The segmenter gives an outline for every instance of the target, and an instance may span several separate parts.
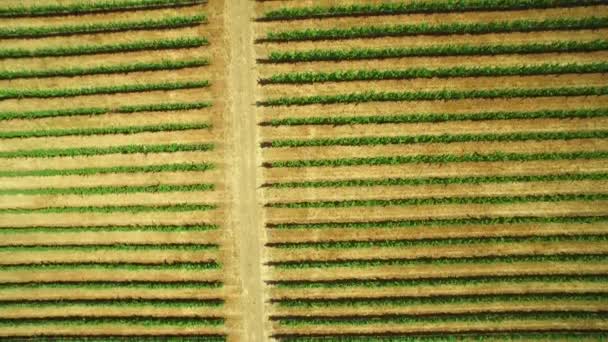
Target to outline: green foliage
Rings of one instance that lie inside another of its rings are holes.
[[[599,51],[608,49],[608,40],[600,39],[587,42],[573,41],[558,41],[543,43],[505,44],[493,44],[473,45],[469,44],[449,45],[440,45],[424,47],[369,48],[335,49],[317,49],[301,51],[270,52],[268,58],[260,60],[260,62],[275,63],[286,63],[320,61],[358,60],[434,56],[464,56],[487,55],[514,54],[552,53],[567,52],[584,52]]]
[[[535,119],[543,119],[556,118],[560,119],[573,118],[589,118],[604,117],[608,116],[608,108],[598,108],[596,109],[564,110],[549,110],[525,112],[511,112],[507,111],[493,112],[459,113],[440,113],[418,114],[373,115],[367,116],[343,117],[333,116],[298,118],[273,119],[270,121],[260,123],[264,126],[286,126],[309,125],[335,125],[379,124],[402,123],[447,122],[454,121],[473,121],[496,120]]]
[[[538,97],[587,96],[598,96],[608,94],[608,87],[561,87],[559,88],[513,88],[493,89],[471,90],[450,90],[395,92],[382,92],[370,91],[355,93],[332,95],[317,95],[298,97],[282,97],[256,102],[260,106],[301,106],[317,104],[325,105],[330,104],[356,103],[375,102],[420,101],[443,101],[452,100],[475,99],[531,98]]]
[[[554,160],[598,159],[604,159],[608,158],[608,152],[596,151],[586,151],[582,152],[565,152],[543,153],[510,153],[496,152],[488,154],[484,154],[472,153],[459,155],[453,154],[431,155],[393,156],[346,158],[334,159],[316,159],[306,160],[278,161],[263,164],[266,167],[334,167],[364,165],[394,165],[414,163],[434,163],[479,162],[521,161]]]
[[[608,333],[600,332],[586,332],[570,331],[568,332],[500,332],[468,333],[460,332],[454,335],[446,333],[436,334],[414,335],[410,334],[404,335],[368,335],[364,334],[356,335],[317,335],[313,336],[295,335],[287,335],[277,336],[277,340],[283,342],[387,342],[449,342],[466,341],[470,342],[493,341],[560,341],[579,342],[585,340],[603,341],[608,339]]]
[[[552,8],[582,6],[603,3],[598,0],[537,0],[533,1],[525,0],[477,0],[438,2],[439,1],[427,1],[359,4],[326,6],[302,7],[287,7],[266,11],[257,21],[287,20],[334,17],[390,15],[421,13],[442,13],[472,11],[498,11],[532,9]]]
[[[602,302],[608,302],[608,294],[602,293],[550,293],[546,294],[510,294],[488,295],[443,295],[427,297],[390,297],[368,298],[309,299],[307,298],[278,300],[274,301],[281,307],[312,308],[343,307],[386,307],[407,306],[430,305],[462,305],[479,304],[510,303],[542,302],[549,301],[583,301],[599,303]]]
[[[318,29],[314,28],[276,32],[268,32],[265,38],[260,40],[273,42],[331,40],[366,38],[391,37],[425,35],[485,34],[494,33],[529,32],[556,30],[576,30],[604,28],[608,26],[608,17],[588,17],[579,19],[563,18],[539,20],[523,20],[471,23],[409,24],[374,26],[363,26],[344,28]]]
[[[7,290],[25,289],[34,290],[57,289],[72,289],[76,290],[81,289],[116,289],[117,291],[121,289],[137,289],[146,290],[155,289],[159,290],[182,289],[187,289],[220,288],[224,285],[218,281],[170,281],[166,282],[160,281],[62,281],[52,282],[0,283],[0,289]]]
[[[520,321],[528,320],[537,321],[561,321],[571,319],[594,319],[601,320],[605,319],[605,314],[600,312],[570,311],[572,312],[524,312],[492,313],[485,313],[465,314],[422,316],[413,315],[375,316],[348,316],[344,317],[336,316],[304,316],[274,317],[275,321],[284,326],[319,325],[362,325],[385,324],[425,324],[455,322],[469,323],[488,322],[499,323],[511,320]]]
[[[127,135],[148,132],[156,132],[177,131],[190,130],[207,129],[211,127],[208,123],[169,123],[167,124],[137,126],[117,127],[82,128],[64,129],[34,130],[36,131],[12,131],[0,132],[0,139],[26,138],[37,137],[50,137],[73,136],[109,135]]]
[[[196,15],[194,16],[177,16],[158,19],[150,19],[135,21],[121,21],[102,23],[95,23],[72,25],[33,26],[31,27],[12,27],[0,28],[0,38],[8,39],[13,38],[36,38],[52,36],[113,32],[137,30],[148,30],[177,28],[198,25],[206,21],[205,15]]]
[[[216,244],[179,244],[169,243],[167,244],[120,244],[98,245],[46,245],[42,244],[38,245],[8,245],[0,246],[0,252],[25,253],[44,252],[59,251],[68,253],[71,252],[106,252],[110,253],[118,251],[154,251],[158,252],[167,251],[180,251],[193,252],[205,250],[216,250],[220,247]],[[3,301],[0,301],[0,306],[2,305]]]
[[[198,164],[192,163],[179,163],[175,164],[148,165],[144,166],[124,166],[102,167],[95,167],[71,169],[47,169],[25,170],[10,170],[0,171],[0,177],[15,177],[36,176],[40,177],[53,176],[80,175],[82,176],[100,174],[121,173],[145,173],[168,172],[198,172],[211,170],[215,168],[215,165],[210,163],[202,163]]]
[[[211,106],[211,102],[192,102],[188,103],[168,103],[143,105],[121,106],[113,108],[82,108],[70,109],[48,110],[35,111],[17,112],[0,112],[0,121],[18,119],[36,119],[52,117],[78,116],[89,115],[99,115],[113,113],[124,114],[142,112],[147,112],[182,111],[206,108]]]
[[[38,271],[53,270],[120,270],[145,272],[162,271],[197,271],[217,269],[221,269],[221,264],[211,260],[211,262],[185,262],[163,263],[139,263],[117,262],[106,263],[102,262],[51,263],[8,264],[3,264],[1,270],[3,271],[34,270]]]
[[[175,70],[179,69],[201,67],[209,64],[208,59],[191,59],[187,60],[163,60],[159,62],[148,62],[125,64],[107,65],[103,65],[92,67],[72,67],[52,69],[34,70],[30,69],[14,70],[6,70],[0,71],[0,79],[40,78],[47,77],[72,77],[88,75],[109,74],[137,72],[167,70]]]
[[[288,202],[270,203],[266,205],[267,207],[282,208],[334,208],[357,207],[379,206],[383,207],[390,206],[431,205],[458,204],[498,204],[521,203],[546,202],[575,201],[595,201],[608,200],[608,194],[599,194],[562,194],[540,195],[510,196],[458,197],[441,197],[419,198],[413,198],[382,200],[377,199],[363,200],[328,201],[306,202]]]
[[[525,283],[566,283],[570,282],[579,283],[583,282],[588,283],[604,283],[608,280],[608,276],[604,275],[579,275],[570,274],[566,275],[515,275],[473,276],[442,278],[389,279],[352,279],[320,281],[282,281],[280,280],[272,281],[271,284],[279,288],[342,288],[346,289],[354,287],[370,288],[401,287],[436,286],[463,286],[486,285],[512,284]]]
[[[92,95],[126,93],[156,91],[165,91],[209,87],[209,81],[184,81],[182,82],[170,82],[143,84],[133,84],[113,86],[105,86],[78,88],[64,88],[36,89],[13,89],[9,88],[0,90],[0,100],[11,99],[34,98],[43,98],[70,97]]]
[[[97,299],[90,300],[80,299],[73,300],[67,299],[61,299],[59,300],[48,300],[8,301],[0,301],[0,308],[7,310],[11,308],[20,309],[67,308],[75,306],[104,308],[111,307],[119,308],[130,307],[145,307],[149,306],[161,308],[192,308],[219,307],[223,306],[225,300],[217,299],[167,299]]]
[[[460,226],[464,229],[471,225],[485,225],[490,226],[516,224],[550,224],[554,223],[567,224],[592,224],[600,222],[608,222],[608,216],[518,216],[514,217],[475,217],[456,219],[432,219],[410,220],[357,222],[339,222],[317,223],[302,224],[298,223],[272,224],[266,226],[271,229],[350,229],[403,228],[430,227]]]
[[[284,147],[338,146],[355,146],[378,145],[403,144],[453,143],[466,142],[503,142],[507,141],[550,140],[594,139],[603,139],[608,138],[608,131],[575,131],[571,132],[562,131],[558,132],[523,132],[505,133],[497,134],[493,133],[477,134],[452,134],[430,135],[404,136],[394,136],[354,137],[332,138],[322,138],[302,140],[295,139],[273,140],[269,147],[275,148]]]
[[[61,157],[84,156],[89,156],[113,154],[160,153],[167,153],[191,151],[206,151],[213,150],[214,144],[163,144],[161,145],[130,145],[103,147],[81,147],[58,149],[44,149],[26,150],[6,151],[0,152],[0,158],[48,158]]]
[[[509,176],[476,176],[454,177],[402,178],[366,179],[354,179],[331,181],[316,181],[294,182],[264,184],[268,187],[279,188],[310,188],[333,187],[347,187],[392,186],[425,185],[438,184],[444,185],[451,184],[471,184],[494,183],[529,182],[575,181],[588,180],[608,180],[608,173],[580,173],[570,174],[567,173],[563,174],[533,175]]]
[[[91,232],[175,232],[179,233],[200,232],[204,231],[215,230],[219,228],[219,226],[212,224],[204,224],[178,225],[134,225],[112,226],[40,226],[18,227],[4,227],[0,228],[0,234],[28,234],[49,233],[53,234]]]
[[[430,265],[464,265],[487,264],[499,264],[530,263],[534,262],[543,263],[574,262],[597,263],[603,263],[608,262],[608,254],[558,254],[554,255],[526,255],[504,256],[484,256],[462,257],[439,257],[435,258],[425,257],[421,257],[409,259],[365,259],[343,260],[315,261],[310,260],[275,262],[269,262],[268,265],[279,268],[286,269],[324,268],[347,267],[359,268],[364,267],[403,266]]]
[[[224,318],[214,317],[164,317],[142,316],[116,317],[107,317],[65,316],[67,317],[59,316],[55,317],[25,318],[0,318],[0,327],[17,327],[58,325],[65,326],[91,326],[111,324],[129,327],[138,326],[157,327],[155,326],[165,327],[169,326],[174,327],[220,326],[224,324]]]
[[[259,84],[296,84],[372,80],[406,79],[429,78],[472,77],[486,77],[540,75],[575,73],[603,73],[608,72],[608,63],[604,62],[596,62],[598,63],[580,64],[573,63],[567,64],[549,64],[505,66],[465,67],[459,66],[455,67],[431,69],[427,68],[413,68],[398,70],[381,70],[377,69],[365,70],[350,70],[327,72],[292,72],[273,75],[269,78],[260,80]]]
[[[205,191],[210,191],[215,189],[215,184],[203,183],[201,184],[187,184],[181,185],[165,184],[137,186],[103,186],[81,187],[76,187],[54,188],[50,187],[44,188],[14,188],[0,189],[0,195],[82,195],[95,195],[116,194],[139,193],[153,193],[176,192]],[[0,227],[0,232],[3,230]]]
[[[306,248],[319,249],[341,249],[364,248],[387,248],[420,247],[453,246],[488,244],[503,244],[526,243],[535,243],[540,242],[544,243],[593,242],[608,242],[608,235],[564,235],[501,237],[457,238],[433,239],[401,240],[377,240],[355,241],[335,241],[313,242],[275,243],[268,243],[265,245],[272,248],[287,249],[302,249]]]
[[[217,205],[203,204],[198,204],[176,203],[178,204],[162,205],[115,205],[93,206],[81,206],[59,207],[24,208],[0,208],[0,213],[7,214],[49,213],[131,213],[154,212],[173,212],[196,211],[202,211],[213,210],[217,208]]]
[[[133,10],[172,7],[205,3],[207,0],[111,0],[109,1],[94,1],[78,2],[67,4],[57,4],[30,6],[12,6],[0,8],[0,17],[30,17],[41,16],[64,15],[70,14],[71,15],[82,14]]]
[[[45,47],[33,49],[16,48],[0,49],[0,59],[5,58],[24,58],[47,57],[54,57],[86,55],[114,53],[155,50],[194,48],[210,44],[206,38],[192,37],[186,37],[184,38],[149,40],[143,40],[125,43],[95,44],[60,47]]]

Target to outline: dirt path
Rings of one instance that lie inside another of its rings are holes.
[[[225,23],[229,29],[231,54],[229,86],[231,90],[231,113],[228,119],[232,127],[231,141],[233,170],[230,174],[232,183],[233,209],[233,232],[239,246],[241,286],[243,290],[240,312],[242,318],[244,335],[242,341],[265,341],[264,332],[264,309],[263,286],[261,272],[261,263],[263,241],[259,202],[256,197],[257,182],[256,177],[258,163],[257,152],[258,141],[255,110],[255,63],[253,44],[253,23],[250,17],[253,12],[253,2],[247,0],[227,1],[226,20],[235,21]]]

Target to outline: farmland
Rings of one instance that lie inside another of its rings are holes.
[[[0,247],[0,335],[4,337],[35,337],[40,340],[100,339],[173,340],[223,341],[239,332],[239,322],[230,318],[235,313],[236,280],[228,230],[224,120],[228,105],[225,96],[226,53],[223,41],[223,3],[185,0],[55,1],[28,1],[0,7],[0,229],[2,240]]]
[[[606,337],[607,195],[606,128],[607,7],[600,1],[372,1],[366,2],[256,1],[255,54],[258,65],[257,108],[262,171],[260,196],[264,205],[266,305],[269,335],[279,341],[443,341],[449,338],[480,340],[598,340]]]
[[[23,0],[0,3],[0,238],[0,339],[47,341],[266,341],[293,342],[334,341],[600,341],[608,338],[608,35],[608,4],[601,0]]]

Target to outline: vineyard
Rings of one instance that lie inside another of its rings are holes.
[[[344,341],[600,341],[608,339],[608,39],[608,2],[599,0],[23,0],[0,3],[0,238],[0,339],[26,341],[270,341],[295,342]]]
[[[234,310],[230,298],[235,294],[226,229],[223,117],[227,107],[223,97],[226,59],[221,39],[223,32],[223,7],[201,1],[128,0],[79,2],[23,1],[23,7],[1,5],[0,16],[0,231],[0,336],[36,337],[40,340],[71,340],[69,336],[107,341],[126,336],[140,340],[176,339],[192,336],[201,341],[224,341],[237,324],[226,319]]]
[[[263,163],[263,196],[266,235],[265,254],[269,335],[281,341],[440,341],[461,339],[480,340],[599,340],[606,337],[608,299],[606,214],[608,206],[607,85],[608,6],[599,1],[478,1],[387,2],[267,1],[256,3],[256,57],[259,71],[257,107]]]

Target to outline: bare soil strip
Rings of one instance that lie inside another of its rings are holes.
[[[297,229],[268,229],[268,243],[295,242],[342,241],[362,240],[367,241],[434,239],[494,237],[515,236],[534,236],[602,234],[606,232],[605,223],[595,223],[591,224],[585,223],[578,224],[566,223],[526,223],[524,224],[460,225],[441,226],[437,225],[426,225],[422,227],[407,227],[403,228],[395,227],[386,228],[344,229],[337,228],[329,229],[311,229],[307,230]]]
[[[164,250],[160,249],[148,251],[121,250],[79,251],[63,250],[60,246],[54,251],[27,251],[29,250],[4,252],[0,251],[1,258],[0,265],[9,265],[29,263],[39,264],[46,263],[56,263],[101,262],[105,263],[120,262],[127,262],[160,263],[165,262],[169,263],[180,262],[203,262],[218,261],[219,251],[214,249],[196,251]]]
[[[317,19],[308,19],[292,20],[287,23],[283,20],[275,21],[257,22],[256,26],[258,33],[257,38],[264,38],[266,33],[289,30],[300,30],[312,28],[321,29],[342,28],[377,25],[389,25],[418,24],[425,23],[431,25],[454,23],[473,23],[482,22],[526,20],[541,20],[565,18],[582,18],[589,17],[607,10],[606,5],[572,8],[561,8],[518,10],[510,11],[507,19],[504,12],[478,11],[480,12],[411,14],[389,15],[370,17],[344,17]],[[373,20],[378,20],[374,24]]]
[[[124,114],[106,114],[91,116],[73,116],[65,117],[43,118],[32,120],[11,120],[3,122],[0,128],[0,132],[23,131],[82,128],[113,127],[121,127],[140,126],[165,124],[169,122],[174,123],[209,123],[214,126],[217,126],[220,116],[214,108],[206,108],[197,110],[174,112],[147,112]]]
[[[370,69],[387,70],[417,68],[442,68],[458,66],[465,67],[489,67],[521,65],[531,65],[548,64],[591,63],[608,59],[608,52],[603,51],[596,52],[574,53],[555,53],[512,55],[476,56],[454,56],[412,57],[383,59],[381,63],[377,60],[359,60],[334,62],[330,61],[287,63],[264,63],[258,65],[260,75],[264,78],[280,73],[305,72],[332,72],[340,70],[355,70]]]
[[[550,293],[566,292],[571,293],[608,293],[608,286],[599,282],[593,282],[573,281],[552,283],[535,281],[525,281],[517,284],[494,282],[487,284],[468,283],[464,285],[425,285],[406,287],[351,287],[346,291],[342,288],[310,288],[296,289],[273,287],[269,288],[270,298],[275,299],[324,299],[360,298],[389,297],[413,297],[463,295],[521,294]]]
[[[258,117],[263,121],[293,117],[297,118],[334,116],[339,117],[386,115],[403,115],[412,114],[445,113],[466,114],[471,113],[505,111],[567,110],[574,110],[590,108],[605,108],[608,104],[608,96],[601,96],[593,97],[581,96],[579,97],[549,97],[506,99],[476,99],[441,101],[411,101],[406,107],[403,102],[375,102],[352,104],[317,105],[301,106],[277,107],[265,107],[260,111],[264,112]]]
[[[601,39],[605,39],[608,29],[600,29],[596,30],[551,31],[524,33],[500,33],[475,35],[473,41],[470,35],[454,35],[432,36],[427,35],[400,37],[371,38],[344,40],[340,41],[340,49],[359,48],[416,47],[442,45],[460,45],[501,44],[505,45],[531,43],[545,43],[557,41],[563,41],[576,40],[581,42]],[[317,49],[319,45],[319,41],[295,41],[293,42],[272,42],[260,43],[256,45],[256,58],[267,58],[270,52],[281,52],[297,50],[310,50]]]
[[[608,147],[603,139],[573,139],[560,141],[561,140],[510,142],[475,142],[449,143],[443,144],[439,143],[400,145],[352,146],[332,146],[331,150],[326,147],[269,148],[263,150],[263,157],[266,162],[297,160],[337,159],[346,158],[392,156],[425,155],[439,155],[448,154],[461,155],[470,153],[489,154],[497,152],[510,153],[545,153],[553,151],[564,153],[586,151],[607,151]]]
[[[488,90],[512,88],[523,88],[527,89],[596,86],[605,86],[608,74],[567,74],[565,75],[531,76],[474,77],[418,79],[408,80],[381,80],[373,82],[375,92],[408,91],[456,90],[460,91],[475,90]],[[360,92],[369,85],[369,81],[354,81],[350,82],[330,82],[319,84],[281,84],[265,85],[259,99],[265,98],[306,96],[313,95],[331,95]]]
[[[492,312],[497,313],[517,311],[533,312],[536,311],[584,311],[595,312],[604,310],[606,303],[591,301],[583,301],[569,300],[566,298],[563,300],[548,300],[527,302],[519,303],[515,301],[511,302],[507,301],[502,302],[486,303],[426,304],[419,304],[411,306],[391,306],[351,307],[347,306],[343,307],[306,307],[300,308],[296,307],[292,308],[288,307],[273,306],[270,315],[275,316],[287,316],[291,315],[304,316],[320,315],[337,317],[344,316],[371,315],[410,315],[455,314],[475,313],[480,312]]]
[[[221,164],[222,160],[215,151],[197,151],[193,152],[152,153],[146,154],[116,154],[92,156],[63,157],[43,158],[26,158],[2,159],[2,171],[8,171],[59,170],[64,170],[88,168],[108,168],[118,166],[143,166],[173,164],[186,163],[208,163]]]
[[[157,281],[161,279],[164,281],[214,281],[221,280],[223,276],[222,273],[227,271],[226,269],[194,270],[181,270],[176,268],[172,269],[158,270],[127,270],[113,269],[99,270],[92,267],[90,270],[83,269],[47,270],[36,269],[19,271],[13,270],[0,272],[0,279],[3,282],[19,283],[24,282],[55,282],[67,279],[74,281]]]
[[[149,325],[133,323],[121,324],[97,324],[67,325],[50,323],[41,323],[36,325],[30,324],[19,326],[19,325],[3,327],[2,336],[12,337],[17,336],[21,337],[34,335],[37,336],[43,336],[47,335],[54,336],[58,335],[71,336],[77,336],[81,335],[90,336],[110,336],[123,335],[127,336],[132,335],[147,335],[151,336],[166,335],[181,335],[186,336],[190,335],[211,334],[222,334],[226,333],[226,327],[220,325],[216,326],[210,325],[199,325],[193,326],[178,324],[171,327],[171,324],[161,325]]]
[[[138,230],[137,226],[133,226],[132,231],[103,231],[97,232],[94,228],[89,232],[70,232],[68,228],[57,228],[57,232],[34,232],[12,233],[4,235],[0,227],[0,235],[7,238],[1,241],[2,246],[9,245],[28,245],[32,244],[65,245],[87,245],[110,244],[178,244],[182,243],[193,244],[204,244],[223,243],[225,239],[222,236],[223,232],[217,230],[199,231],[190,231],[186,230],[178,232],[166,232]]]
[[[437,219],[450,218],[520,216],[583,216],[604,215],[608,214],[608,201],[583,202],[570,201],[556,202],[520,203],[504,204],[483,204],[422,205],[383,207],[362,207],[340,208],[310,208],[298,209],[266,208],[267,223],[273,224],[286,223],[310,223],[340,221],[362,222],[386,220],[397,220],[433,218]]]
[[[452,135],[471,134],[481,134],[485,133],[500,134],[518,132],[567,132],[587,130],[600,130],[608,128],[608,118],[571,118],[567,119],[529,119],[473,121],[438,122],[428,123],[382,124],[344,125],[339,126],[331,125],[310,125],[273,127],[269,126],[261,127],[261,135],[263,140],[268,141],[287,139],[338,139],[342,137],[360,137],[426,135],[435,135],[448,134]]]
[[[155,289],[145,288],[139,288],[127,289],[116,287],[94,287],[89,288],[85,287],[77,288],[47,288],[43,289],[29,288],[24,286],[20,288],[4,289],[0,293],[0,299],[8,301],[13,300],[59,300],[63,299],[70,300],[86,300],[131,299],[165,299],[169,300],[174,299],[211,299],[222,297],[225,291],[223,288],[179,288],[179,287],[168,289],[164,287],[160,287]]]
[[[277,323],[273,323],[273,331],[277,334],[322,334],[337,333],[341,334],[358,333],[372,333],[381,334],[389,331],[393,333],[457,332],[476,331],[504,331],[533,330],[581,330],[602,329],[605,325],[605,320],[601,319],[575,319],[577,318],[554,320],[542,320],[538,321],[532,320],[527,320],[522,318],[517,320],[501,320],[499,325],[492,321],[451,322],[433,323],[405,324],[370,324],[363,325],[343,324],[319,325],[282,326]]]
[[[499,263],[489,264],[441,265],[384,266],[359,268],[353,267],[337,267],[326,269],[305,268],[299,269],[271,269],[272,279],[291,280],[305,280],[312,281],[323,280],[354,279],[412,279],[434,277],[460,277],[512,275],[542,274],[551,275],[576,274],[582,275],[604,273],[608,272],[608,266],[598,263],[559,262],[545,263],[519,262],[521,263]]]
[[[93,226],[116,225],[168,225],[195,224],[203,222],[211,224],[221,223],[222,209],[215,210],[176,212],[154,212],[132,213],[70,213],[48,214],[35,213],[27,214],[0,214],[0,225],[4,227],[61,226]]]
[[[415,178],[424,177],[451,177],[537,175],[564,173],[595,172],[608,172],[608,160],[568,160],[560,161],[553,161],[501,162],[471,162],[436,164],[424,164],[425,174],[420,174],[420,164],[385,165],[375,166],[355,166],[333,167],[329,173],[326,167],[284,168],[270,168],[264,169],[264,178],[267,183],[355,179]]]
[[[73,305],[75,306],[40,307],[34,308],[6,307],[6,309],[0,311],[0,316],[8,318],[32,318],[72,316],[87,317],[123,317],[127,318],[131,316],[172,317],[190,317],[194,316],[207,317],[213,316],[217,317],[223,315],[224,307],[192,307],[184,306],[166,307],[149,305],[147,306],[142,305],[130,307],[128,306],[107,307],[99,306]]]
[[[270,262],[308,261],[310,260],[319,261],[365,259],[385,260],[399,258],[411,259],[421,257],[473,257],[507,255],[532,255],[559,254],[584,253],[598,254],[608,252],[608,245],[604,242],[533,242],[511,243],[482,243],[478,244],[472,243],[453,246],[418,246],[396,247],[326,248],[299,248],[291,249],[269,248]]]
[[[222,178],[221,171],[216,169],[202,172],[173,172],[143,173],[124,175],[119,177],[115,174],[107,174],[84,176],[60,176],[38,177],[0,178],[0,189],[29,189],[52,188],[91,187],[108,186],[149,186],[161,184],[174,185],[181,185],[203,183],[211,183],[216,184],[216,187],[221,184]]]
[[[548,182],[532,182],[485,184],[450,184],[399,186],[383,186],[308,188],[267,188],[264,192],[265,200],[269,203],[291,203],[296,202],[319,201],[363,200],[376,199],[421,198],[446,197],[508,196],[515,196],[538,195],[557,193],[565,194],[588,193],[595,193],[604,189],[608,189],[608,181],[552,181]]]

